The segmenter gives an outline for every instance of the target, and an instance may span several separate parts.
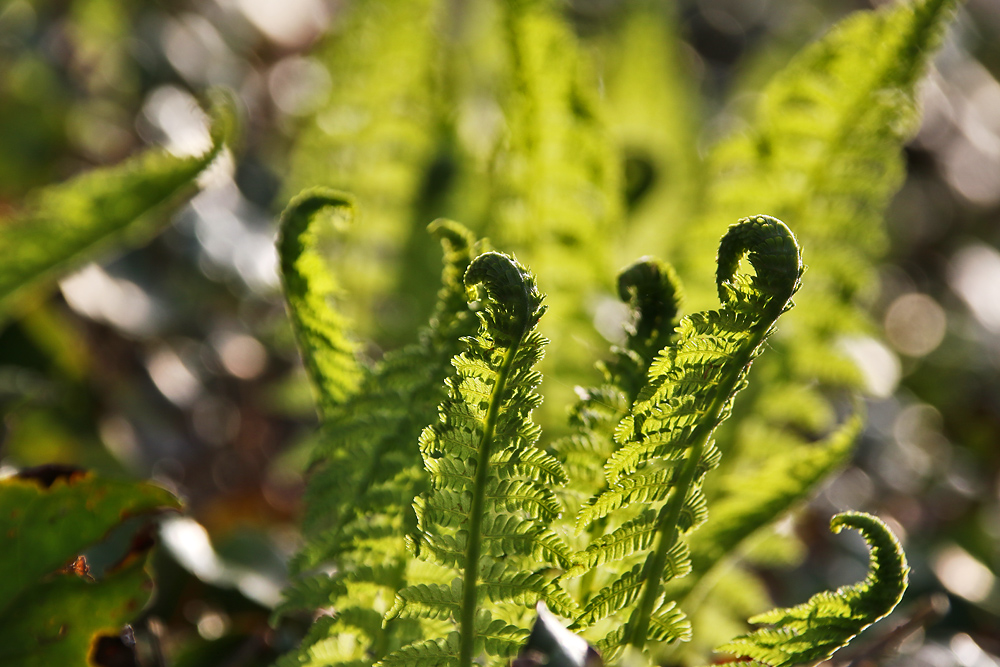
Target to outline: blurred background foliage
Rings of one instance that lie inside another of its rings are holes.
[[[357,191],[370,232],[333,251],[355,279],[347,304],[364,329],[371,359],[405,342],[429,310],[433,281],[411,281],[412,272],[437,275],[437,249],[422,228],[439,214],[483,225],[499,247],[516,242],[524,203],[469,185],[487,168],[516,183],[518,146],[507,147],[513,164],[492,164],[504,114],[516,123],[518,102],[501,111],[495,97],[497,49],[484,29],[490,10],[477,2],[404,2],[407,19],[386,20],[380,3],[313,0],[6,0],[0,4],[0,215],[15,210],[28,191],[99,165],[113,164],[148,144],[162,144],[180,155],[203,152],[209,138],[196,99],[212,84],[236,90],[245,114],[242,146],[201,179],[202,189],[149,245],[81,268],[51,289],[24,297],[0,331],[0,398],[3,408],[2,463],[11,468],[54,462],[78,464],[114,477],[152,479],[186,499],[188,514],[164,521],[157,560],[158,596],[134,625],[141,665],[265,665],[296,642],[305,627],[266,623],[285,581],[285,561],[296,548],[303,470],[317,417],[279,294],[273,243],[275,215],[300,187],[323,183]],[[888,215],[889,246],[870,294],[882,341],[867,337],[848,348],[867,378],[869,422],[850,467],[827,485],[794,525],[810,550],[798,570],[763,572],[779,605],[801,601],[817,590],[859,578],[865,557],[831,541],[824,520],[833,511],[857,509],[878,513],[901,535],[913,568],[911,588],[892,625],[853,646],[856,664],[880,658],[882,647],[900,649],[886,664],[984,667],[1000,664],[1000,249],[1000,3],[970,0],[961,11],[922,91],[925,120],[906,152],[908,176]],[[613,267],[668,245],[660,223],[693,215],[684,205],[700,187],[698,155],[720,137],[738,131],[762,84],[797,51],[849,11],[872,7],[862,1],[684,0],[663,5],[662,22],[633,19],[626,0],[575,0],[562,6],[594,66],[565,76],[596,79],[601,100],[580,97],[578,120],[598,113],[620,150],[611,156],[581,145],[580,164],[601,188],[581,194],[614,210],[618,188],[630,222],[622,232],[630,252],[591,269],[607,281],[607,294],[578,294],[569,317],[587,317],[607,336]],[[385,108],[393,122],[367,124],[355,101],[362,97]],[[397,196],[366,198],[364,169]],[[106,664],[129,664],[129,653],[107,648]],[[398,84],[378,90],[372,71]],[[456,182],[470,195],[456,202]]]

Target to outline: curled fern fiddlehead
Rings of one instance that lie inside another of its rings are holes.
[[[672,266],[652,257],[644,257],[621,272],[618,278],[619,299],[629,304],[635,320],[627,327],[627,338],[625,350],[616,350],[616,362],[609,370],[616,380],[621,383],[630,401],[634,400],[641,386],[645,381],[646,373],[656,354],[670,342],[677,323],[676,319],[682,300],[682,291],[680,280]]]
[[[770,626],[737,638],[718,649],[751,660],[740,664],[762,667],[790,667],[826,660],[868,626],[890,613],[900,600],[906,588],[909,569],[899,542],[884,523],[874,516],[854,511],[835,515],[831,521],[831,530],[838,534],[844,527],[859,530],[870,547],[872,564],[865,581],[818,594],[797,607],[775,609],[750,619],[751,623]]]
[[[571,481],[566,490],[566,498],[574,512],[581,503],[604,488],[603,464],[617,447],[612,435],[615,427],[628,410],[646,379],[648,369],[658,351],[667,345],[672,337],[681,298],[680,283],[672,267],[653,257],[644,257],[624,269],[618,276],[618,291],[620,299],[630,306],[631,322],[625,326],[627,336],[624,346],[612,346],[613,357],[608,362],[598,362],[597,367],[603,375],[603,383],[598,387],[577,388],[578,401],[571,410],[570,421],[576,432],[553,443],[552,447],[567,468]],[[591,536],[603,534],[604,525],[589,532]],[[584,585],[581,592],[585,594],[589,587]]]

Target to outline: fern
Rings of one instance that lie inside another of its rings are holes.
[[[590,308],[611,275],[613,257],[606,239],[618,235],[621,221],[620,179],[611,142],[597,99],[596,78],[583,48],[550,0],[514,0],[500,5],[507,68],[504,93],[500,100],[508,130],[495,154],[490,175],[491,195],[484,233],[499,246],[519,254],[549,290],[549,334],[561,340],[557,353],[543,364],[545,375],[560,379],[558,384],[546,383],[546,393],[560,404],[571,398],[563,387],[581,380],[580,369],[586,368],[591,358],[587,346],[597,343],[592,328],[579,326],[591,319]]]
[[[675,15],[682,13],[674,4],[645,0],[625,1],[621,28],[602,45],[608,62],[602,81],[607,99],[607,124],[619,147],[624,164],[623,186],[627,207],[627,236],[621,240],[622,258],[629,259],[654,247],[659,254],[670,245],[670,238],[684,232],[684,225],[663,224],[669,220],[690,220],[697,211],[707,175],[698,152],[698,119],[705,115],[698,102],[696,82],[688,78],[690,67],[686,61]],[[743,215],[752,208],[730,213],[730,220]]]
[[[672,267],[647,256],[623,270],[618,276],[618,292],[620,299],[630,305],[631,317],[624,346],[612,348],[612,360],[597,364],[605,382],[596,388],[577,388],[579,400],[570,412],[570,423],[577,432],[556,442],[551,446],[566,468],[571,483],[564,492],[564,501],[569,503],[574,514],[582,502],[604,488],[603,464],[616,448],[613,436],[614,429],[634,401],[645,382],[648,369],[658,351],[672,340],[681,297],[681,287]]]
[[[280,236],[277,242],[285,298],[309,376],[316,390],[320,414],[330,416],[337,406],[356,392],[360,379],[356,345],[346,337],[347,322],[331,301],[338,296],[339,288],[333,275],[326,267],[320,251],[323,245],[322,225],[317,224],[317,216],[322,213],[334,220],[333,228],[350,224],[354,216],[354,205],[350,199],[334,191],[317,189],[300,194],[287,206],[280,223]]]
[[[717,649],[750,660],[749,664],[757,666],[782,667],[814,663],[827,659],[864,629],[890,612],[900,600],[906,587],[909,569],[899,543],[882,521],[872,516],[861,513],[849,512],[836,515],[831,521],[831,530],[838,534],[844,527],[856,529],[863,535],[871,550],[872,565],[866,578],[863,582],[816,595],[807,602],[792,608],[775,609],[750,619],[752,623],[770,625],[747,635],[739,637]]]
[[[691,570],[687,549],[681,537],[704,521],[706,509],[700,486],[705,473],[717,464],[718,454],[710,436],[726,416],[752,362],[779,315],[790,306],[790,298],[799,286],[802,264],[794,237],[780,221],[760,215],[734,225],[723,239],[719,251],[718,287],[723,309],[685,317],[678,328],[677,340],[660,354],[650,368],[648,383],[614,433],[620,447],[605,464],[608,487],[579,511],[578,525],[587,525],[629,505],[651,508],[592,544],[576,561],[584,567],[641,553],[641,562],[598,592],[585,607],[579,621],[584,626],[621,611],[630,610],[622,640],[641,650],[649,638],[650,618],[663,609],[662,584]],[[736,275],[737,265],[745,254],[757,273],[752,277]]]
[[[713,176],[706,195],[705,224],[687,225],[677,243],[709,248],[720,231],[709,221],[736,216],[749,207],[762,207],[783,220],[793,221],[801,242],[822,249],[809,264],[813,276],[801,299],[805,307],[790,319],[797,321],[815,320],[814,329],[823,321],[829,330],[843,331],[845,318],[855,322],[858,314],[844,310],[869,282],[871,260],[885,248],[881,216],[892,194],[898,189],[903,173],[900,146],[917,128],[916,86],[956,4],[955,0],[919,0],[914,3],[901,3],[878,11],[854,13],[822,39],[809,46],[767,84],[749,130],[715,147],[708,161]],[[680,253],[676,263],[695,305],[708,298],[710,288],[701,277],[708,266],[700,253]]]
[[[325,411],[321,442],[313,454],[304,524],[307,545],[292,563],[292,571],[301,575],[276,613],[283,614],[295,609],[335,608],[336,618],[324,621],[322,629],[314,627],[298,652],[287,657],[282,664],[347,664],[353,660],[378,659],[417,634],[413,624],[398,623],[390,628],[382,628],[382,614],[405,581],[406,567],[404,536],[415,528],[414,517],[408,510],[414,496],[425,487],[418,452],[413,446],[422,427],[433,418],[460,337],[474,331],[474,321],[466,306],[461,278],[479,245],[467,230],[450,221],[438,221],[429,228],[445,247],[445,267],[436,311],[416,344],[390,354],[372,370],[362,370],[361,386],[346,402]],[[321,300],[333,280],[328,268],[314,263],[314,280],[302,283],[306,290],[299,299],[317,306],[313,320],[320,342],[344,339],[343,321]],[[293,203],[284,217],[283,238],[302,225],[295,218],[325,202],[341,207],[345,201],[337,196],[309,194]],[[296,245],[282,242],[282,266],[300,266]],[[315,567],[333,564],[338,569],[333,575],[308,573]],[[317,362],[308,358],[315,349],[303,344],[308,366]],[[319,354],[331,354],[332,350],[319,345]]]
[[[845,334],[869,331],[865,305],[874,273],[874,260],[883,252],[885,240],[881,217],[903,174],[900,146],[915,131],[917,119],[916,86],[956,2],[921,0],[852,15],[823,38],[805,49],[765,87],[746,131],[719,144],[709,156],[707,173],[712,175],[705,192],[699,221],[678,229],[671,257],[684,280],[690,302],[698,306],[710,302],[704,250],[714,237],[713,222],[752,208],[766,210],[793,224],[800,242],[811,251],[809,277],[796,301],[801,305],[789,314],[787,330],[795,334],[774,337],[770,354],[755,368],[752,389],[737,407],[730,425],[718,434],[719,445],[726,453],[719,473],[704,488],[714,517],[717,507],[757,519],[741,526],[745,534],[732,544],[737,550],[774,521],[800,502],[817,479],[809,472],[795,483],[803,493],[789,493],[780,501],[778,490],[794,478],[776,472],[792,473],[807,460],[827,460],[816,474],[828,474],[847,462],[851,448],[843,436],[856,430],[854,418],[836,423],[843,410],[844,389],[855,390],[863,384],[858,371],[838,347]],[[725,638],[713,636],[714,619],[695,633],[704,643],[692,648],[693,655]],[[711,575],[692,593],[698,601],[709,597]],[[720,611],[731,605],[723,599],[711,603]],[[706,571],[698,567],[692,581]],[[769,498],[763,489],[777,491]]]
[[[364,334],[378,332],[391,343],[410,342],[414,328],[420,323],[421,310],[406,308],[415,297],[422,306],[433,301],[433,292],[414,294],[414,285],[402,267],[409,244],[421,242],[412,211],[419,205],[426,170],[434,158],[437,103],[434,88],[436,30],[441,4],[432,0],[381,0],[351,3],[341,15],[341,27],[327,38],[316,55],[330,75],[331,91],[328,101],[304,122],[290,160],[289,192],[320,185],[351,192],[364,212],[364,224],[347,231],[349,252],[338,255],[345,289],[360,300],[345,305],[374,300],[389,305],[370,312],[350,313]],[[410,294],[408,301],[393,301],[401,291]]]
[[[382,665],[412,664],[423,656],[439,658],[441,664],[469,665],[478,653],[509,658],[528,634],[489,611],[506,604],[530,608],[540,597],[561,614],[572,614],[569,600],[542,572],[548,567],[568,565],[569,550],[547,525],[557,510],[551,486],[565,483],[565,474],[556,460],[534,447],[540,431],[529,419],[540,398],[533,390],[541,378],[532,368],[541,358],[544,339],[534,330],[545,308],[532,276],[504,254],[486,253],[472,262],[464,278],[468,287],[481,286],[480,333],[467,340],[467,350],[452,361],[459,375],[448,381],[448,397],[441,403],[438,420],[421,433],[419,444],[432,489],[414,503],[418,524],[412,547],[416,555],[445,569],[456,577],[451,584],[419,584],[402,590],[389,617],[447,618],[456,623],[458,642],[443,638],[409,647],[383,660]]]
[[[649,258],[632,265],[619,276],[619,294],[633,312],[624,343],[600,364],[597,387],[578,389],[568,437],[557,437],[548,451],[537,446],[540,430],[532,421],[544,341],[536,330],[544,307],[533,277],[505,254],[466,252],[463,261],[450,261],[440,316],[416,346],[388,356],[372,370],[357,366],[353,347],[309,332],[305,319],[297,325],[325,421],[306,493],[305,547],[293,564],[303,577],[290,594],[289,607],[331,609],[307,637],[295,664],[469,665],[474,661],[502,664],[527,638],[528,610],[541,599],[612,660],[628,648],[644,650],[691,640],[696,650],[719,642],[695,617],[725,600],[725,582],[739,582],[741,594],[725,617],[742,619],[764,607],[756,577],[732,566],[765,540],[789,553],[795,544],[770,538],[766,530],[844,462],[862,425],[861,411],[843,399],[860,384],[857,372],[834,351],[839,336],[865,328],[863,286],[881,244],[877,221],[900,176],[898,150],[917,118],[912,92],[955,2],[922,0],[914,4],[855,15],[801,55],[772,81],[747,132],[712,151],[701,186],[691,144],[661,136],[650,149],[652,158],[688,171],[675,195],[649,194],[663,226],[663,211],[687,212],[691,223],[653,232],[652,213],[633,203],[634,243],[665,239],[676,270]],[[580,327],[615,252],[621,212],[618,176],[586,56],[550,2],[522,0],[503,4],[498,25],[477,2],[469,12],[503,31],[484,40],[506,48],[507,62],[491,72],[509,86],[498,98],[506,122],[501,141],[478,152],[482,173],[463,173],[441,197],[479,217],[494,240],[526,257],[555,298],[548,302],[556,382],[579,377]],[[806,603],[826,630],[818,634],[779,615],[761,617],[782,626],[736,640],[739,656],[783,664],[821,659],[895,604],[906,580],[878,567],[880,545],[868,583],[857,588],[858,609]],[[377,16],[402,22],[403,10],[390,1],[371,17],[351,18],[344,43],[376,47],[394,32],[376,30]],[[608,94],[620,106],[641,93],[629,70],[640,49],[623,43],[622,60],[609,68]],[[767,210],[793,223],[799,239],[770,215],[744,218],[722,236],[714,291],[709,286],[711,247],[724,231],[718,225],[750,210]],[[624,34],[649,44],[654,11],[643,2],[623,24]],[[309,356],[339,358],[333,368],[360,368],[356,385],[326,375]],[[480,287],[478,335],[456,272],[466,264],[465,283]],[[475,73],[447,74],[448,94],[458,103]],[[344,135],[334,153],[368,150],[370,137]],[[418,36],[415,74],[433,69],[428,43]],[[868,595],[884,577],[895,592],[872,607]],[[681,275],[694,312],[677,322]],[[799,241],[809,250],[811,269],[802,292]],[[631,122],[648,124],[669,102],[661,98],[659,112],[641,108]],[[405,152],[407,175],[428,154]],[[881,539],[858,518],[836,520]],[[667,110],[674,125],[691,121],[679,107]],[[372,67],[357,65],[359,81],[372,77]],[[305,309],[325,317],[323,298]],[[631,131],[623,121],[614,131],[627,142]],[[325,565],[336,568],[332,576],[307,573]],[[419,84],[400,86],[400,94],[426,90]],[[411,10],[431,17],[432,2]],[[815,599],[841,600],[849,589]],[[471,148],[445,146],[458,157]],[[411,128],[428,119],[416,113]]]

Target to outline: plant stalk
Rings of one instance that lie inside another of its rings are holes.
[[[474,491],[471,508],[471,520],[466,555],[465,569],[463,579],[463,595],[460,613],[460,636],[459,667],[471,667],[475,642],[475,621],[477,596],[476,591],[482,543],[481,530],[488,475],[490,466],[489,461],[497,422],[507,381],[520,344],[520,339],[507,350],[500,368],[494,390],[491,395],[477,460]]]
[[[720,415],[736,386],[743,371],[752,360],[755,352],[762,343],[775,317],[768,318],[771,308],[767,308],[762,315],[764,326],[759,325],[742,354],[735,357],[731,367],[737,369],[720,382],[706,420],[691,434],[694,441],[690,455],[685,462],[673,494],[661,512],[657,527],[658,539],[656,549],[646,562],[643,573],[643,589],[639,604],[634,610],[629,620],[625,635],[627,644],[641,651],[645,645],[651,616],[662,588],[661,582],[668,554],[680,537],[678,522],[686,498],[694,481],[699,461],[712,434],[718,424]]]

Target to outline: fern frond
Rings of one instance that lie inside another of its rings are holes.
[[[618,295],[630,307],[630,322],[626,327],[625,346],[612,348],[613,359],[597,364],[604,377],[604,384],[596,388],[576,389],[579,399],[571,411],[570,422],[578,432],[553,443],[552,448],[569,472],[572,483],[564,495],[575,504],[588,497],[593,498],[606,487],[601,468],[619,446],[612,437],[615,427],[628,410],[645,381],[649,366],[658,351],[672,340],[681,298],[681,288],[676,274],[670,266],[654,258],[644,257],[623,270],[618,276]],[[623,505],[623,497],[601,496],[601,506],[583,505],[578,514],[577,531],[582,532],[584,527]],[[628,481],[637,486],[645,484],[656,493],[665,485],[664,474],[651,482],[643,473],[635,476]]]
[[[629,532],[637,529],[644,519],[618,527],[619,544],[635,547],[629,555],[642,555],[645,561],[596,595],[586,607],[583,618],[590,622],[639,602],[632,610],[625,638],[640,650],[647,640],[649,620],[662,593],[662,584],[690,570],[688,559],[676,561],[681,536],[703,521],[706,514],[705,499],[700,487],[705,473],[718,463],[719,452],[711,443],[712,434],[729,413],[735,394],[743,387],[748,370],[780,315],[790,307],[790,299],[800,284],[802,265],[795,239],[780,220],[758,215],[733,225],[720,243],[717,282],[723,309],[689,315],[677,329],[677,340],[663,350],[650,367],[648,384],[641,390],[630,411],[614,431],[619,448],[605,466],[608,487],[591,502],[588,507],[610,507],[641,503],[639,497],[657,500],[647,505],[655,515],[655,537],[643,536],[638,530],[629,544]],[[658,478],[670,484],[664,492],[651,493],[645,486],[632,487],[626,480],[647,470],[662,474],[664,461],[677,469]],[[739,261],[745,257],[756,272],[753,278],[737,275]],[[604,558],[615,551],[602,552]]]
[[[299,132],[289,162],[288,186],[291,193],[317,185],[352,192],[364,214],[364,223],[346,231],[348,250],[335,253],[345,290],[354,297],[347,312],[363,334],[377,333],[394,341],[411,342],[424,308],[431,304],[434,292],[422,290],[427,281],[413,281],[402,267],[408,245],[421,242],[415,211],[428,170],[434,158],[439,109],[434,88],[438,38],[436,26],[442,5],[434,0],[381,0],[377,2],[352,3],[338,14],[338,29],[332,31],[316,51],[314,62],[326,69],[332,83],[328,100],[305,120]],[[389,305],[399,292],[418,302],[419,308],[368,308],[373,302]]]
[[[401,619],[383,629],[377,599],[391,601],[408,580],[405,535],[415,530],[415,520],[409,509],[414,497],[427,486],[418,451],[412,446],[424,424],[433,419],[446,376],[455,371],[449,363],[463,335],[475,331],[475,319],[468,310],[462,278],[479,246],[472,235],[457,223],[441,220],[430,225],[430,231],[441,240],[445,253],[445,266],[436,311],[416,344],[387,355],[365,378],[360,390],[328,416],[315,452],[306,493],[306,515],[303,522],[306,545],[291,563],[292,572],[302,573],[325,563],[337,566],[334,575],[305,576],[292,585],[278,614],[299,608],[334,607],[337,613],[336,630],[353,639],[336,643],[311,633],[296,655],[313,660],[322,646],[351,644],[341,652],[344,661],[364,659],[366,665],[419,637],[412,620]],[[349,619],[368,618],[363,629]],[[374,628],[369,626],[372,613],[379,619]],[[331,658],[328,664],[341,664]]]
[[[627,556],[645,549],[651,545],[656,531],[657,513],[651,510],[646,510],[638,516],[626,522],[611,533],[593,540],[584,551],[577,555],[574,567],[566,575],[571,576],[584,573],[611,561],[622,560]]]
[[[610,44],[601,44],[602,61],[607,63],[602,79],[609,128],[625,160],[623,184],[628,208],[628,235],[623,241],[626,259],[648,252],[650,247],[662,252],[672,235],[679,233],[684,225],[663,223],[669,220],[690,220],[697,209],[705,177],[697,143],[701,119],[708,116],[702,110],[696,83],[685,58],[678,17],[682,11],[673,3],[651,2],[631,2],[621,4],[624,14]]]
[[[410,614],[450,614],[460,639],[457,645],[450,641],[426,643],[389,656],[382,664],[394,664],[404,656],[421,660],[425,650],[437,655],[450,649],[448,663],[455,657],[461,665],[470,665],[476,652],[500,657],[512,655],[528,633],[490,617],[489,605],[508,604],[530,608],[541,598],[558,608],[566,606],[567,597],[543,577],[516,573],[569,564],[570,551],[546,524],[556,509],[552,492],[539,479],[563,478],[556,460],[534,448],[538,433],[529,416],[540,400],[534,390],[541,377],[531,368],[541,357],[544,340],[534,330],[545,309],[531,274],[507,256],[491,252],[476,257],[467,270],[464,281],[470,290],[479,287],[481,302],[479,336],[466,338],[467,349],[453,360],[458,375],[446,381],[447,394],[439,409],[439,418],[421,433],[420,447],[432,489],[413,504],[418,523],[412,546],[416,555],[450,569],[456,577],[450,587],[410,587],[401,591],[387,619]]]
[[[709,269],[705,252],[714,238],[711,221],[752,208],[766,210],[794,224],[800,243],[811,250],[809,279],[795,300],[800,304],[788,317],[790,336],[774,336],[771,350],[754,370],[753,391],[739,402],[731,423],[739,425],[716,436],[726,455],[713,485],[706,487],[713,519],[691,538],[696,576],[712,563],[729,562],[750,536],[742,532],[753,525],[765,527],[799,501],[819,475],[832,473],[847,454],[851,438],[836,433],[836,414],[828,388],[862,388],[862,376],[836,345],[846,332],[870,329],[865,309],[877,257],[884,251],[885,235],[882,216],[903,175],[902,145],[918,127],[917,84],[957,3],[951,0],[917,0],[890,4],[877,11],[855,13],[801,53],[766,86],[745,131],[719,145],[711,152],[703,218],[675,236],[672,257],[685,279],[691,300],[699,305],[711,302],[711,285],[700,277]],[[688,612],[700,601],[722,611],[727,602],[708,599],[713,575],[684,597]],[[712,636],[722,624],[712,618],[696,628],[695,637],[709,648],[727,635]],[[737,488],[726,479],[761,479],[779,473],[778,483]],[[746,490],[748,504],[738,511],[740,492]],[[728,534],[741,519],[749,520],[739,531]]]
[[[707,207],[705,222],[736,215],[749,209],[764,210],[794,223],[799,241],[806,247],[822,248],[810,262],[810,279],[799,299],[804,305],[792,319],[797,322],[812,321],[810,328],[844,331],[843,308],[833,308],[838,302],[850,304],[869,281],[872,260],[886,245],[881,217],[903,174],[901,147],[917,128],[919,117],[915,89],[956,5],[956,0],[918,0],[889,5],[878,11],[857,12],[838,24],[829,34],[808,47],[766,85],[748,131],[716,146],[708,162],[715,177],[706,194]],[[698,253],[678,253],[678,266],[697,305],[707,302],[709,286],[700,276],[708,264]],[[709,248],[719,230],[709,223],[689,225],[678,238],[676,247]]]
[[[621,216],[619,163],[599,105],[598,81],[585,50],[553,0],[516,0],[499,4],[505,51],[504,93],[500,99],[506,128],[491,165],[492,189],[484,233],[499,246],[512,251],[530,266],[549,293],[547,334],[561,342],[544,365],[547,401],[559,406],[572,399],[568,389],[578,383],[590,362],[589,346],[599,344],[588,307],[607,288],[614,265],[608,238],[619,235]]]
[[[456,667],[460,664],[458,656],[459,650],[458,632],[449,634],[446,638],[425,640],[405,646],[384,657],[377,663],[377,667]]]
[[[865,628],[890,613],[902,597],[906,587],[909,569],[898,541],[880,519],[863,513],[849,512],[836,515],[831,521],[831,530],[838,534],[844,527],[859,530],[870,547],[872,564],[865,581],[815,595],[807,602],[792,608],[776,609],[749,619],[753,624],[766,624],[770,626],[735,639],[717,650],[753,660],[771,667],[787,667],[818,662],[827,659]]]
[[[322,247],[332,241],[322,223],[326,222],[331,232],[351,224],[355,215],[354,203],[349,196],[332,190],[317,188],[303,192],[292,200],[282,215],[277,243],[284,294],[303,360],[316,394],[319,413],[328,419],[337,407],[357,390],[362,378],[357,358],[357,346],[347,335],[348,323],[332,302],[342,295],[338,283],[322,254]]]
[[[324,437],[314,452],[304,525],[306,535],[317,539],[296,560],[299,571],[315,566],[338,553],[340,539],[354,523],[354,514],[367,504],[378,506],[384,515],[392,515],[388,508],[409,506],[422,478],[419,454],[410,447],[425,422],[433,417],[444,379],[452,370],[449,360],[456,350],[461,335],[474,331],[475,322],[466,306],[462,276],[476,250],[475,238],[457,223],[438,220],[429,230],[441,239],[445,253],[439,302],[429,327],[422,332],[418,344],[390,354],[370,373],[356,395],[323,426]],[[369,501],[369,494],[379,494],[378,502]],[[408,478],[414,483],[397,487]],[[361,525],[371,525],[370,518]]]
[[[683,295],[680,280],[672,266],[652,257],[644,257],[623,270],[618,277],[618,293],[621,300],[629,305],[633,320],[626,328],[627,336],[625,350],[615,349],[616,355],[607,372],[609,381],[623,389],[630,402],[634,400],[645,381],[648,368],[657,354],[673,339]]]

